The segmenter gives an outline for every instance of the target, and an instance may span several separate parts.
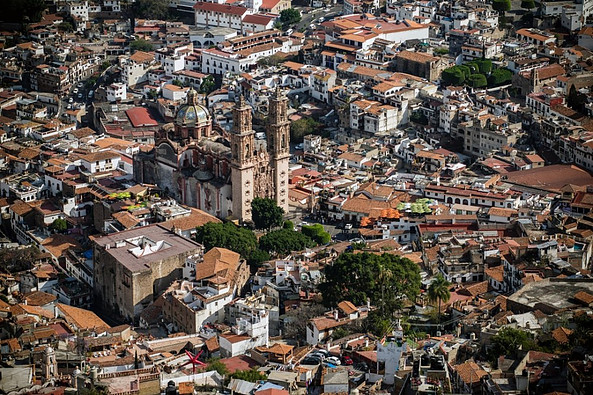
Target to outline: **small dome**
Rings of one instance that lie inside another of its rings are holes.
[[[209,112],[205,106],[199,103],[198,94],[194,89],[190,89],[187,95],[187,102],[185,105],[181,106],[176,116],[175,123],[180,126],[201,127],[210,123],[210,116]]]

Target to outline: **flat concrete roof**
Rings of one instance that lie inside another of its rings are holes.
[[[547,279],[540,281],[529,283],[511,296],[508,299],[526,306],[533,307],[538,303],[546,304],[558,309],[579,307],[579,305],[573,302],[573,298],[576,293],[583,291],[593,294],[593,279]]]
[[[93,239],[98,246],[107,249],[107,253],[113,257],[125,267],[132,272],[142,272],[150,269],[150,264],[154,262],[158,262],[180,254],[192,252],[202,247],[199,243],[174,233],[159,224],[155,224],[142,227],[136,228]],[[140,248],[137,244],[137,240],[145,240],[150,243],[161,243],[161,247],[151,251],[147,248]]]

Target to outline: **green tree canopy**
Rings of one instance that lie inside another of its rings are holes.
[[[225,364],[220,361],[220,359],[216,358],[214,359],[210,359],[206,367],[206,371],[217,371],[220,375],[224,376],[228,376],[229,372],[229,371]]]
[[[43,0],[2,0],[3,15],[2,19],[6,22],[17,23],[37,23],[42,19],[44,11],[47,9],[47,3]]]
[[[434,279],[430,285],[428,289],[428,298],[431,303],[438,303],[438,307],[439,321],[440,323],[441,307],[441,302],[445,302],[449,301],[451,295],[449,288],[451,284],[445,279],[443,275],[439,273]]]
[[[336,306],[340,301],[347,300],[357,305],[365,304],[368,297],[372,304],[378,307],[382,317],[390,317],[392,313],[401,308],[405,300],[414,300],[419,293],[421,281],[418,266],[408,259],[391,254],[378,255],[364,252],[365,253],[345,253],[339,256],[333,264],[325,268],[326,281],[320,284],[319,288],[323,295],[323,301],[326,306],[331,307]]]
[[[493,87],[507,84],[512,81],[513,73],[509,70],[505,68],[499,68],[494,70],[488,78],[488,86]]]
[[[310,248],[316,245],[312,239],[302,233],[287,229],[282,229],[273,231],[261,237],[259,243],[260,249],[268,252],[272,254],[287,254],[293,251],[300,251],[306,248]]]
[[[249,370],[243,370],[237,371],[231,374],[231,378],[238,379],[254,383],[268,379],[267,376],[261,372],[259,372],[255,367]]]
[[[483,88],[487,86],[487,79],[485,75],[481,74],[473,74],[468,78],[467,82],[469,86],[476,88]]]
[[[465,74],[458,66],[454,66],[443,70],[441,77],[445,85],[451,85],[458,86],[463,84],[465,80]]]
[[[512,6],[510,0],[493,0],[492,2],[492,6],[494,10],[498,11],[499,13],[503,13],[507,11],[510,11]]]
[[[67,230],[68,226],[68,225],[66,220],[61,218],[56,218],[49,227],[53,230],[61,233]]]
[[[301,21],[301,16],[300,12],[296,9],[292,8],[291,8],[281,11],[280,16],[280,20],[284,25],[288,25],[295,24]]]
[[[535,1],[533,0],[522,0],[521,3],[521,8],[523,8],[529,10],[530,10],[536,7]]]
[[[220,247],[229,249],[240,254],[245,258],[249,258],[257,247],[257,239],[254,233],[248,229],[235,226],[232,222],[220,223],[215,223],[211,222],[196,228],[196,241],[204,245],[205,250],[207,251],[214,247]]]
[[[216,85],[214,77],[212,75],[208,75],[207,77],[203,79],[201,84],[200,87],[199,92],[207,95],[208,94],[212,92],[216,89]]]
[[[260,249],[255,249],[250,255],[247,259],[248,264],[253,268],[255,268],[259,267],[262,263],[267,261],[271,259],[270,254],[266,251],[264,251]]]
[[[305,117],[307,118],[302,118],[296,121],[291,123],[290,128],[291,136],[291,140],[298,143],[303,141],[304,136],[315,133],[319,128],[321,124],[310,117]]]
[[[587,95],[580,93],[573,84],[569,90],[569,94],[567,97],[567,105],[572,109],[578,112],[582,113],[586,113]]]
[[[130,43],[130,49],[132,52],[141,51],[145,51],[145,52],[154,50],[153,49],[153,45],[149,42],[146,40],[142,39],[138,39]]]
[[[283,221],[284,210],[276,204],[275,200],[267,198],[256,198],[251,201],[252,213],[252,219],[257,229],[269,229],[280,226],[282,225]]]
[[[324,229],[323,225],[319,224],[315,224],[313,225],[304,225],[301,230],[303,234],[309,237],[317,243],[322,245],[331,242],[331,235]]]
[[[170,13],[169,0],[135,0],[133,7],[133,13],[136,18],[153,19],[166,20],[171,17]]]
[[[535,350],[538,348],[532,334],[526,331],[509,327],[504,327],[497,334],[490,339],[490,347],[488,354],[490,361],[495,363],[500,356],[516,357],[519,350],[526,351]]]
[[[480,73],[485,74],[487,75],[491,73],[492,69],[492,61],[489,59],[476,59],[475,61],[474,59],[474,63],[478,65]]]

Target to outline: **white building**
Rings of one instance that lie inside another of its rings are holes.
[[[73,2],[67,4],[67,12],[74,18],[79,18],[83,21],[89,21],[89,5],[87,1],[83,2]]]
[[[216,27],[214,26],[231,28],[237,30],[242,30],[242,19],[251,12],[248,8],[241,6],[203,2],[197,2],[194,7],[195,15],[195,26]]]
[[[101,151],[92,153],[81,156],[81,165],[85,168],[87,172],[94,173],[110,171],[117,169],[119,165],[119,161],[121,160],[121,154],[113,151]]]
[[[188,86],[184,88],[173,84],[167,84],[162,87],[162,94],[164,98],[169,100],[176,101],[182,101],[186,99],[187,93],[189,90]]]
[[[361,99],[355,101],[350,104],[350,128],[374,134],[387,132],[396,129],[398,125],[397,118],[397,108],[389,105],[374,101]]]
[[[107,101],[111,102],[115,102],[119,100],[125,100],[127,97],[127,89],[125,84],[121,83],[114,83],[106,87],[106,91]]]

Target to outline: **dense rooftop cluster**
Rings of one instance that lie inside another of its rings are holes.
[[[223,1],[167,0],[51,0],[22,2],[8,0],[0,28],[0,394],[68,393],[153,394],[235,393],[243,395],[351,394],[592,394],[593,383],[593,0],[521,2],[358,0],[323,1],[259,0]]]

